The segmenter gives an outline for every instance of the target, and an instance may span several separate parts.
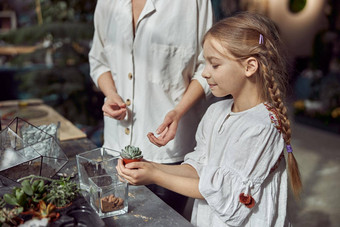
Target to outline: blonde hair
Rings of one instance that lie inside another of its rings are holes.
[[[236,60],[241,61],[251,57],[257,58],[258,64],[258,75],[256,75],[256,81],[261,99],[272,105],[276,110],[282,124],[282,135],[286,145],[290,145],[291,135],[291,131],[290,122],[288,118],[288,112],[284,103],[286,82],[287,78],[286,64],[282,49],[282,43],[277,29],[272,21],[266,17],[261,15],[248,12],[242,12],[218,22],[205,34],[204,41],[208,38],[212,38],[218,41]],[[292,190],[295,196],[299,197],[302,187],[298,166],[295,158],[292,152],[288,152],[288,168]]]

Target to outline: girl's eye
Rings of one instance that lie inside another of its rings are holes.
[[[219,65],[215,64],[214,64],[211,66],[215,69],[219,67]]]

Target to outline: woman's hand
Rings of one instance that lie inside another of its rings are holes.
[[[130,183],[130,184],[135,185],[142,185],[153,184],[155,183],[155,179],[159,173],[160,172],[152,162],[148,162],[144,161],[136,162],[129,163],[124,166],[123,162],[120,158],[118,161],[118,165],[116,167],[118,173],[120,177],[122,177]]]
[[[107,116],[113,118],[117,120],[123,120],[125,117],[127,113],[126,105],[123,101],[121,97],[118,94],[113,96],[107,97],[103,105],[102,110],[104,114],[104,116]]]
[[[166,145],[170,140],[174,139],[177,129],[180,118],[180,117],[177,111],[173,110],[169,112],[168,112],[164,119],[163,123],[162,123],[155,132],[160,136],[156,137],[153,132],[149,132],[147,135],[151,143],[155,144],[159,147]]]
[[[200,99],[204,97],[204,92],[203,88],[197,80],[192,80],[190,83],[181,100],[172,111],[168,112],[162,124],[157,128],[156,133],[160,136],[156,137],[151,131],[147,135],[151,143],[152,143],[160,147],[166,145],[170,140],[174,139],[178,126],[178,124],[182,116]]]

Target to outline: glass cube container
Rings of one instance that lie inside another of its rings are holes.
[[[120,181],[116,174],[112,175],[105,175],[93,177],[89,178],[90,186],[90,203],[92,207],[102,219],[103,218],[124,214],[128,212],[128,186],[127,182]]]
[[[78,168],[79,182],[80,188],[88,192],[90,187],[89,180],[90,177],[105,175],[112,175],[116,174],[116,168],[117,163],[120,153],[116,151],[106,148],[101,147],[76,155],[77,166]]]
[[[31,175],[35,175],[47,177],[53,177],[68,161],[68,159],[59,145],[54,136],[49,134],[35,126],[22,119],[17,117],[18,118],[13,119],[5,129],[0,132],[0,175],[4,176],[15,181],[25,176]]]

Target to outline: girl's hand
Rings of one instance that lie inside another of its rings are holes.
[[[124,166],[123,162],[120,158],[116,167],[116,168],[120,177],[122,177],[130,183],[130,184],[135,185],[142,185],[153,184],[156,177],[159,172],[159,170],[154,166],[152,162],[148,162],[144,161],[136,162],[129,163]]]
[[[158,146],[159,147],[166,145],[170,140],[174,139],[177,129],[180,118],[179,114],[174,110],[173,110],[169,112],[168,112],[163,122],[158,128],[156,132],[159,136],[157,137],[151,132],[148,133],[147,136],[149,138],[150,142]]]
[[[113,118],[117,120],[123,120],[125,117],[127,113],[126,105],[123,101],[121,97],[118,94],[114,96],[107,97],[103,105],[102,110],[104,114],[104,116],[107,116]]]

